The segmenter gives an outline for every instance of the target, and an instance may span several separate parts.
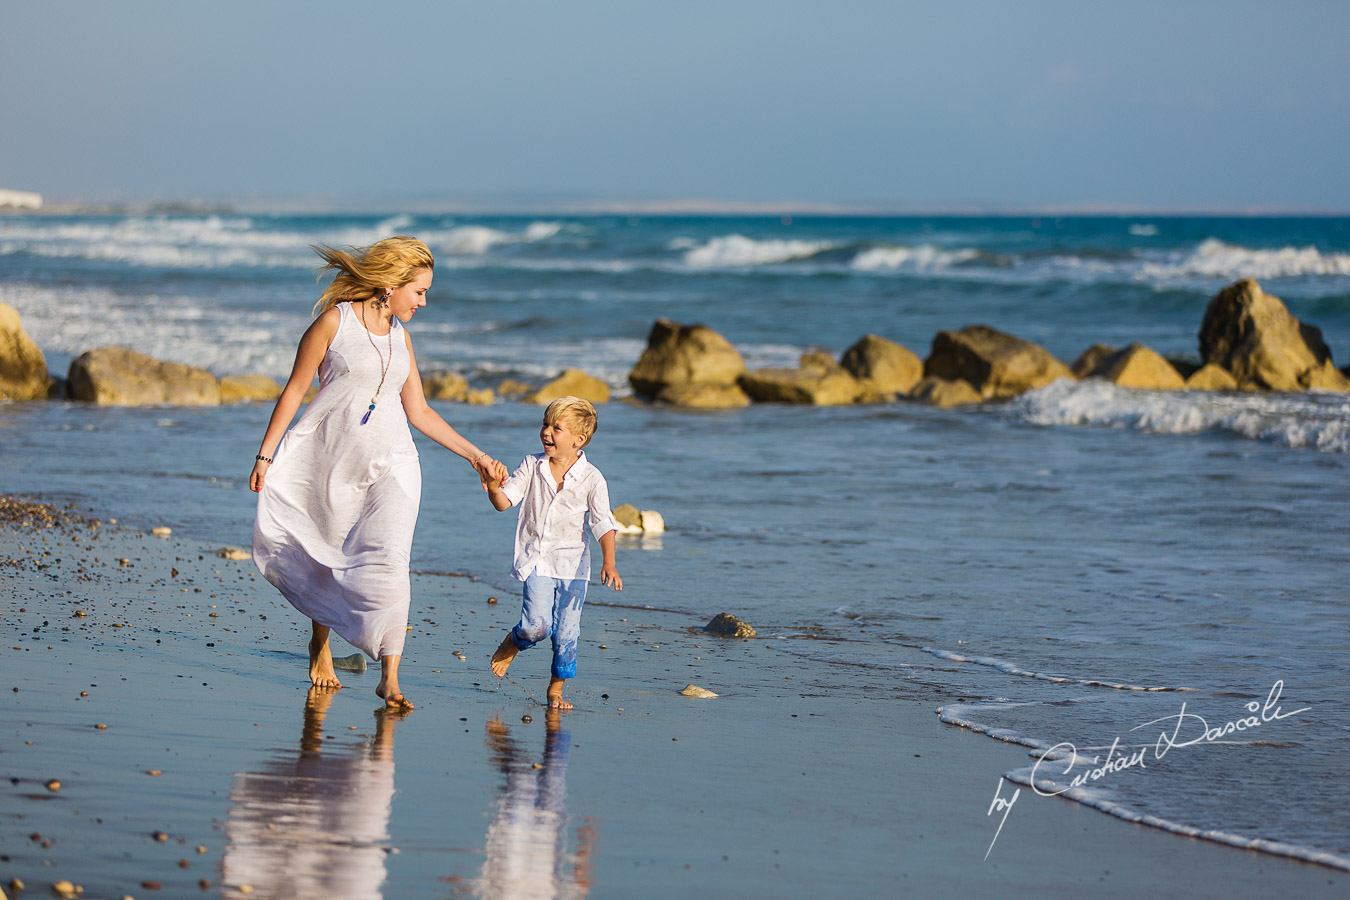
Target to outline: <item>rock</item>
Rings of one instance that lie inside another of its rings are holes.
[[[1127,347],[1101,359],[1089,376],[1103,378],[1123,387],[1159,390],[1173,390],[1185,388],[1185,381],[1169,362],[1156,352],[1138,343],[1132,343]]]
[[[642,533],[642,515],[638,508],[630,504],[624,504],[612,511],[619,533],[629,534]]]
[[[851,374],[836,366],[833,370],[774,368],[760,369],[746,372],[740,376],[738,384],[752,400],[759,402],[778,402],[817,405],[848,405],[856,401],[861,392],[861,385]]]
[[[798,364],[801,369],[822,372],[829,372],[841,368],[838,362],[828,353],[822,350],[806,352],[800,355]]]
[[[867,334],[844,352],[840,362],[841,366],[858,380],[866,388],[881,394],[906,394],[923,378],[923,362],[908,348],[874,334]]]
[[[644,534],[661,534],[665,532],[665,525],[663,516],[658,512],[654,510],[641,510],[641,527]]]
[[[51,887],[51,892],[53,896],[67,900],[79,897],[83,892],[83,888],[67,880],[61,880],[53,883]]]
[[[485,389],[470,390],[465,394],[464,403],[471,405],[492,405],[495,401],[494,391],[490,388],[483,388]]]
[[[217,557],[229,560],[248,560],[252,558],[251,553],[241,548],[230,546],[219,548],[216,552]]]
[[[694,698],[707,699],[715,698],[720,696],[716,693],[693,684],[688,684],[680,693],[685,696]]]
[[[716,635],[740,638],[752,638],[757,636],[755,630],[744,621],[729,613],[717,614],[704,628],[704,631]]]
[[[567,396],[573,396],[588,400],[594,404],[608,403],[610,399],[610,389],[606,383],[577,369],[566,369],[558,377],[522,398],[522,402],[545,405],[556,399]]]
[[[10,305],[0,302],[0,400],[30,400],[47,398],[50,382],[46,361],[42,352],[22,328],[19,313]]]
[[[1299,322],[1277,297],[1265,293],[1256,281],[1247,279],[1224,288],[1210,301],[1203,318],[1198,337],[1201,357],[1206,364],[1217,364],[1233,375],[1239,389],[1295,391],[1312,387],[1337,390],[1350,390],[1350,382],[1330,364],[1331,354],[1317,327]]]
[[[228,376],[220,379],[220,403],[227,404],[254,402],[267,402],[276,400],[282,392],[283,387],[271,378],[260,374],[250,374],[237,376]]]
[[[1118,348],[1099,342],[1082,352],[1070,367],[1071,374],[1076,378],[1081,379],[1089,377],[1097,368],[1102,361],[1117,352]]]
[[[367,662],[364,654],[359,652],[345,657],[337,657],[333,658],[333,664],[335,669],[357,673],[364,673],[367,669]]]
[[[172,529],[167,526],[156,526],[151,529],[151,535],[158,537],[169,537],[172,533]]]
[[[1003,399],[1045,386],[1060,378],[1069,378],[1073,375],[1065,365],[1040,346],[982,325],[975,325],[953,332],[941,331],[934,337],[930,354],[924,365],[924,375],[967,382],[985,399]]]
[[[51,793],[59,792],[61,788],[61,782],[56,779],[52,779],[45,782],[45,786]]]
[[[429,374],[423,378],[423,388],[425,397],[432,400],[458,402],[463,402],[470,388],[468,381],[464,376],[455,372],[440,370]]]
[[[532,393],[537,389],[534,385],[508,378],[502,381],[497,387],[497,394],[505,399],[511,399]]]
[[[71,399],[105,405],[129,406],[159,404],[191,406],[214,406],[220,403],[220,387],[214,376],[205,370],[178,363],[161,361],[121,347],[103,347],[80,355],[70,365],[68,384]]]
[[[661,318],[654,323],[649,335],[647,347],[628,377],[635,394],[644,397],[656,397],[665,387],[698,384],[732,386],[745,371],[744,359],[731,343],[714,330],[702,325],[683,325]]]
[[[1185,380],[1186,389],[1210,391],[1228,391],[1237,390],[1238,386],[1233,376],[1220,366],[1211,363],[1201,367]]]
[[[959,379],[951,380],[934,377],[925,377],[918,382],[907,396],[911,399],[941,408],[948,408],[979,403],[983,400],[980,395],[969,383]]]
[[[665,386],[654,398],[658,402],[689,409],[722,409],[741,408],[749,405],[751,401],[748,395],[737,385],[686,384]]]

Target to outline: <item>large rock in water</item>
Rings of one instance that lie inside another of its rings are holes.
[[[71,363],[68,382],[70,399],[106,405],[142,405],[163,404],[189,406],[219,405],[221,394],[219,384],[210,372],[179,363],[161,361],[121,347],[103,347],[82,354]]]
[[[43,399],[47,398],[50,379],[44,355],[22,328],[19,314],[12,306],[0,302],[0,400],[20,400]]]
[[[874,334],[867,334],[844,352],[840,361],[841,367],[859,380],[865,387],[884,394],[904,394],[912,390],[923,376],[923,362],[908,348]]]
[[[1201,357],[1206,364],[1215,364],[1231,373],[1240,389],[1295,391],[1311,388],[1350,391],[1350,381],[1332,365],[1330,351],[1317,327],[1299,322],[1278,297],[1264,293],[1255,280],[1247,279],[1224,288],[1210,301],[1203,318],[1198,337]]]
[[[704,632],[722,636],[741,638],[756,638],[756,631],[748,624],[735,615],[727,613],[721,613],[714,617],[704,628]]]
[[[746,370],[743,358],[731,343],[714,330],[702,325],[682,325],[663,318],[653,324],[646,349],[629,376],[629,381],[635,393],[641,397],[654,398],[666,388],[693,385],[733,386]]]
[[[1060,378],[1072,378],[1072,373],[1065,365],[1040,346],[982,325],[967,327],[955,332],[941,331],[934,337],[930,354],[924,365],[924,375],[949,380],[965,380],[985,399],[1003,399],[1045,386]]]
[[[452,371],[440,370],[428,374],[422,379],[424,395],[428,399],[441,401],[464,402],[469,390],[469,383],[463,375]]]
[[[587,400],[594,404],[608,403],[610,399],[610,388],[605,382],[576,369],[566,369],[559,376],[523,398],[523,402],[545,405],[561,397],[572,396]]]
[[[664,387],[655,397],[656,401],[688,409],[728,409],[745,407],[751,403],[749,396],[737,385],[684,384]]]
[[[259,374],[228,376],[220,379],[220,403],[225,404],[272,401],[279,397],[283,389],[276,381],[267,376]]]
[[[1185,382],[1172,364],[1155,351],[1138,343],[1132,343],[1127,347],[1105,356],[1088,372],[1088,377],[1102,378],[1124,387],[1158,390],[1176,390],[1185,388]]]
[[[941,408],[949,408],[980,403],[982,399],[979,393],[968,383],[961,379],[952,380],[930,377],[920,379],[908,395],[910,399]]]
[[[1192,390],[1215,391],[1231,391],[1237,389],[1237,383],[1230,373],[1215,364],[1206,364],[1198,369],[1186,379],[1186,388]]]
[[[751,399],[760,402],[778,402],[817,405],[848,405],[856,401],[862,392],[862,386],[852,375],[837,366],[830,370],[817,367],[806,369],[770,368],[748,371],[739,378],[739,385]]]

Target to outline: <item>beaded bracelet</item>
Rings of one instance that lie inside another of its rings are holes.
[[[255,456],[256,460],[265,462],[269,464],[273,463],[273,459],[269,457],[266,457],[260,454]]]

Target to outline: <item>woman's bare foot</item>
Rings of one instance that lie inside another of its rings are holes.
[[[384,701],[387,707],[410,710],[414,708],[414,704],[404,696],[399,688],[398,679],[398,668],[401,657],[395,655],[381,656],[381,679],[375,691],[376,695]]]
[[[573,708],[573,704],[562,698],[562,692],[565,679],[560,679],[555,677],[551,677],[547,692],[548,700],[548,706],[552,709],[560,709],[564,710]]]
[[[335,674],[331,652],[328,641],[330,628],[312,622],[312,635],[308,645],[309,663],[309,676],[314,687],[340,689],[342,686]]]
[[[519,651],[515,644],[512,634],[508,633],[494,653],[491,660],[490,667],[493,674],[500,678],[505,675],[511,663]]]

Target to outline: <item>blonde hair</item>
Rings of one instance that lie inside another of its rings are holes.
[[[554,400],[548,405],[544,413],[544,424],[551,425],[561,419],[567,418],[576,427],[576,431],[586,439],[588,445],[598,426],[598,414],[593,404],[589,401],[573,396],[565,396]]]
[[[370,299],[386,287],[400,287],[414,280],[418,269],[434,269],[434,258],[425,243],[413,237],[398,235],[380,241],[366,248],[350,248],[350,252],[323,245],[312,246],[325,263],[319,270],[319,278],[329,269],[337,273],[321,295],[313,310],[315,316],[326,312],[340,302]]]

